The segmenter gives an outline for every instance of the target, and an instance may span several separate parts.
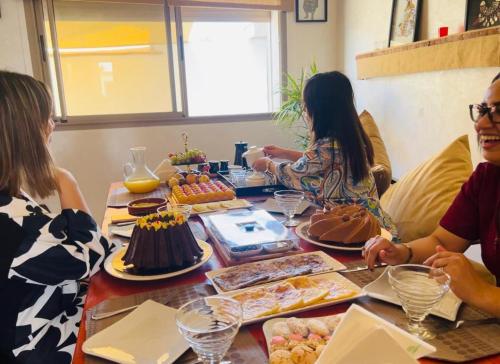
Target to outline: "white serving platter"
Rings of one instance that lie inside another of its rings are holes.
[[[125,280],[136,281],[148,281],[164,279],[173,277],[193,271],[207,262],[213,254],[213,249],[211,245],[204,241],[197,239],[198,244],[203,251],[202,259],[194,265],[181,270],[162,274],[152,275],[136,275],[120,271],[113,267],[113,260],[124,255],[126,251],[127,247],[120,248],[109,256],[104,263],[104,268],[107,273],[114,277]]]
[[[298,313],[309,311],[320,308],[326,307],[353,300],[357,298],[365,295],[362,291],[362,289],[353,282],[336,272],[331,272],[322,274],[314,275],[314,278],[318,278],[331,280],[344,288],[353,290],[356,293],[351,296],[330,301],[321,301],[312,305],[286,311],[278,312],[274,314],[249,319],[242,322],[242,325],[247,325],[260,322],[272,318],[283,316],[287,316]],[[231,297],[237,293],[248,291],[256,288],[255,286],[250,288],[220,294],[227,297]],[[266,287],[278,283],[279,281],[268,284],[259,286],[260,287]]]
[[[310,222],[306,221],[297,226],[295,232],[297,236],[306,241],[314,245],[335,250],[352,251],[361,251],[364,246],[349,246],[349,244],[330,242],[325,242],[319,241],[310,237],[307,232],[308,228],[309,228]],[[381,228],[381,236],[389,241],[392,240],[392,235],[388,230]]]
[[[322,251],[317,251],[313,252],[292,255],[288,258],[298,257],[308,255],[316,255],[320,256],[329,267],[330,269],[324,272],[319,273],[319,274],[325,273],[329,271],[338,271],[346,269],[346,266],[337,260]],[[237,290],[231,291],[226,291],[215,282],[214,279],[215,277],[229,270],[235,269],[235,267],[229,267],[206,272],[205,274],[210,281],[217,292],[220,293],[234,292]],[[237,266],[238,267],[255,265],[260,264],[264,262],[270,262],[287,258],[285,256],[277,258],[242,264]],[[237,291],[244,290],[266,284],[279,282],[279,280],[268,282],[258,283],[250,287],[246,287]],[[311,275],[318,274],[318,273],[315,273]]]

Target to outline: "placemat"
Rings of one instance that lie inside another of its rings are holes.
[[[176,308],[191,300],[216,294],[212,286],[207,284],[189,284],[136,294],[127,296],[117,297],[106,300],[95,306],[87,311],[86,330],[87,338],[120,320],[127,315],[130,311],[99,320],[95,320],[91,319],[92,314],[112,311],[118,309],[140,304],[149,299]],[[241,328],[237,335],[233,344],[226,355],[226,359],[230,360],[234,363],[263,363],[267,362],[267,356],[261,349],[257,342],[246,328]],[[191,349],[190,349],[175,362],[182,364],[193,364],[197,362],[197,357]],[[88,355],[85,355],[85,364],[101,364],[112,363],[107,360]]]
[[[436,347],[437,351],[427,357],[454,362],[465,362],[500,353],[500,324],[484,324],[475,326],[455,328],[456,322],[452,322],[433,316],[429,316],[424,320],[425,324],[432,331],[438,333],[437,337],[428,342]],[[398,306],[368,297],[362,297],[357,300],[360,305],[388,321],[404,329],[407,321],[404,311]],[[342,273],[345,277],[362,287],[376,279],[383,273],[385,266],[377,269]],[[489,318],[487,314],[467,304],[462,304],[456,320],[475,320]],[[345,264],[348,269],[364,264],[364,262],[358,261]]]
[[[167,194],[169,193],[169,189],[166,184],[161,183],[158,188],[151,192],[142,194],[136,193],[132,194],[124,187],[122,187],[112,190],[108,196],[107,207],[116,207],[114,208],[126,207],[129,202],[135,200],[145,198],[166,198]]]

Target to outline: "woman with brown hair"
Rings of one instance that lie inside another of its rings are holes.
[[[105,258],[111,251],[113,247],[100,233],[75,180],[71,173],[54,165],[48,147],[54,124],[51,119],[52,99],[45,85],[29,76],[0,70],[0,242],[2,246],[0,257],[0,295],[2,299],[2,309],[0,313],[0,362],[15,363],[71,363],[79,327],[86,290],[85,280],[98,271]],[[34,196],[45,198],[57,190],[62,212],[56,215],[51,214],[33,200],[22,188]]]

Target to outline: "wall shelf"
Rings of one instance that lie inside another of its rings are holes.
[[[500,26],[491,28],[470,31],[441,38],[421,41],[395,47],[357,55],[356,58],[358,79],[365,79],[377,77],[383,77],[415,73],[454,69],[489,67],[500,66]]]

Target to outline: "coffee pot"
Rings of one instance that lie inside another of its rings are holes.
[[[248,143],[240,141],[241,142],[235,143],[235,154],[234,165],[239,165],[245,168],[248,168],[247,161],[243,158],[243,154],[247,151],[248,147]]]

